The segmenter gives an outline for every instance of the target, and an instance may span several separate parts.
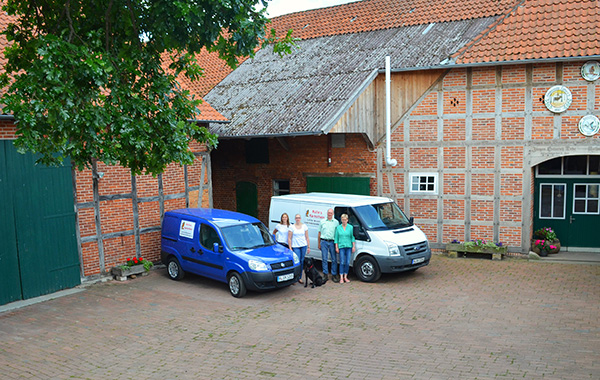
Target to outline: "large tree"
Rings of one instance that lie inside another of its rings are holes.
[[[8,60],[3,77],[5,93],[0,100],[4,105],[3,113],[12,113],[16,120],[18,138],[15,143],[21,149],[40,153],[40,163],[55,165],[68,156],[80,170],[95,160],[128,167],[136,174],[144,172],[158,175],[170,162],[191,163],[194,157],[188,147],[189,140],[194,139],[212,146],[216,145],[216,137],[197,124],[189,121],[199,118],[198,107],[200,101],[178,85],[178,77],[183,74],[192,80],[201,80],[203,72],[195,58],[204,46],[210,52],[216,52],[233,68],[239,56],[252,56],[261,43],[275,42],[275,49],[289,50],[290,35],[278,41],[272,36],[265,38],[267,0],[7,0],[3,9],[16,20],[3,32],[10,44],[5,53]],[[256,10],[256,4],[264,5],[261,11]]]

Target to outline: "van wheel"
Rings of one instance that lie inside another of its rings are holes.
[[[231,293],[233,297],[239,298],[243,297],[246,293],[246,287],[242,278],[237,272],[232,272],[228,277],[228,282],[229,288]]]
[[[360,280],[366,282],[375,282],[381,277],[381,272],[379,267],[375,259],[368,255],[366,255],[359,258],[354,266],[355,273]]]
[[[177,281],[183,279],[185,273],[182,268],[177,258],[175,257],[170,257],[167,264],[167,272],[170,278]]]

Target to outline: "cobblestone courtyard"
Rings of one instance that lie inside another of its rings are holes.
[[[342,285],[329,282],[323,287],[312,289],[297,285],[278,291],[261,294],[251,293],[241,300],[231,297],[226,285],[191,275],[179,283],[168,279],[164,269],[155,270],[148,276],[122,282],[99,283],[87,287],[82,292],[0,314],[0,366],[2,379],[220,379],[224,378],[387,379],[600,379],[600,266],[531,262],[516,260],[495,261],[434,256],[430,265],[410,274],[386,275],[376,284],[361,283],[351,274],[352,283]]]

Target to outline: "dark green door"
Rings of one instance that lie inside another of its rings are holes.
[[[13,192],[8,183],[8,173],[6,165],[6,143],[0,140],[0,196],[2,200],[0,203],[0,239],[2,246],[0,250],[0,305],[22,299],[21,288],[21,283],[19,267],[15,225],[15,217],[13,213],[13,205],[9,195]]]
[[[1,141],[3,158],[0,170],[5,203],[2,208],[2,214],[12,218],[12,226],[2,226],[3,240],[12,248],[8,262],[15,263],[11,267],[5,287],[4,276],[0,280],[2,290],[10,286],[10,291],[0,290],[1,303],[11,302],[18,293],[19,298],[26,299],[50,293],[80,284],[80,268],[75,231],[75,214],[73,198],[71,167],[67,160],[64,166],[58,168],[35,165],[35,157],[31,154],[19,154],[10,141]]]
[[[236,185],[236,210],[239,212],[256,217],[258,217],[258,206],[257,191],[257,187],[254,183],[248,182],[238,182]]]
[[[540,179],[536,180],[534,231],[543,227],[551,227],[555,231],[563,246],[570,247],[600,247],[600,239],[598,239],[598,226],[600,226],[599,201],[600,179],[595,180],[591,177],[586,178],[568,178]]]
[[[307,177],[307,192],[318,192],[337,193],[363,195],[370,195],[370,178],[366,177]]]

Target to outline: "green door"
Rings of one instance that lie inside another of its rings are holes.
[[[35,157],[31,154],[21,154],[17,152],[11,141],[2,141],[3,162],[1,172],[3,183],[1,190],[6,191],[5,204],[2,208],[3,215],[12,216],[12,226],[2,226],[3,239],[10,247],[17,248],[11,250],[9,262],[18,263],[17,268],[12,264],[6,285],[3,275],[0,280],[2,290],[10,286],[10,291],[1,290],[0,299],[5,303],[14,300],[15,295],[19,294],[19,298],[26,299],[50,293],[80,284],[80,268],[75,231],[76,225],[73,197],[71,167],[67,160],[62,167],[53,168],[35,164]]]
[[[9,196],[13,191],[9,188],[8,177],[8,173],[6,165],[6,143],[0,140],[0,196],[2,200],[0,203],[0,240],[2,244],[0,251],[0,305],[22,299],[21,290],[21,283],[19,267],[15,225],[15,217],[13,213],[13,205]]]
[[[598,226],[600,226],[600,178],[589,177],[585,178],[537,178],[535,182],[535,202],[534,231],[543,227],[551,227],[557,234],[562,246],[569,247],[578,247],[595,248],[600,247],[600,239],[598,239]]]
[[[337,193],[363,195],[370,195],[370,178],[366,177],[307,177],[307,192],[318,192]]]
[[[256,217],[258,217],[258,206],[257,191],[257,187],[254,183],[248,182],[238,182],[236,185],[236,211],[249,215]]]

